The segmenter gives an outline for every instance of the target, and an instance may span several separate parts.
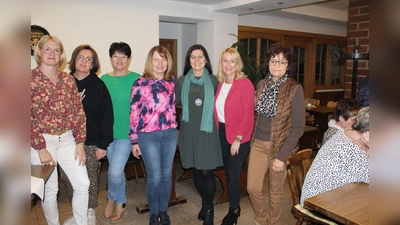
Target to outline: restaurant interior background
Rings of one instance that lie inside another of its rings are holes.
[[[272,1],[238,0],[149,0],[145,1],[135,0],[80,0],[64,1],[34,0],[31,6],[31,25],[40,25],[50,33],[58,37],[63,42],[68,60],[74,48],[79,45],[86,43],[92,45],[99,55],[101,64],[100,75],[112,70],[109,60],[108,49],[111,43],[117,41],[123,41],[129,44],[133,51],[129,69],[138,73],[142,73],[146,56],[150,48],[159,44],[160,39],[175,40],[177,76],[182,75],[185,52],[192,44],[199,43],[205,46],[209,53],[213,67],[217,68],[220,54],[223,49],[230,46],[237,41],[236,35],[241,39],[255,39],[256,48],[260,49],[265,41],[272,40],[307,50],[304,66],[299,69],[303,72],[305,93],[306,97],[312,98],[315,93],[323,93],[340,92],[342,96],[350,97],[352,66],[352,60],[347,60],[337,69],[331,68],[332,60],[328,58],[326,70],[326,74],[318,74],[317,67],[317,45],[321,45],[323,50],[327,57],[331,57],[331,49],[333,44],[339,44],[344,52],[353,52],[353,41],[356,40],[360,52],[369,52],[369,0],[303,0],[299,1],[287,0]],[[369,70],[367,60],[359,60],[358,65],[358,82],[367,75]],[[35,60],[31,56],[31,69],[36,66]],[[338,79],[331,73],[339,70],[340,74]],[[249,49],[258,58],[263,51],[255,52]],[[241,30],[247,32],[246,36],[242,36]],[[62,68],[68,72],[67,65]],[[248,35],[249,29],[252,34]]]

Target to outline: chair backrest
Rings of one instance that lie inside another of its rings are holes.
[[[330,107],[336,107],[336,106],[338,102],[332,101],[328,101],[327,106]]]
[[[289,183],[293,204],[296,205],[300,203],[301,192],[305,177],[311,165],[312,149],[308,148],[297,152],[296,154],[290,156],[286,158],[287,168],[287,176]]]

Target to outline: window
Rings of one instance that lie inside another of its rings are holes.
[[[296,59],[297,63],[293,77],[304,87],[305,82],[305,78],[306,70],[305,72],[306,56],[306,50],[303,48],[294,46],[293,49],[294,55]]]
[[[250,59],[257,68],[262,65],[262,64],[271,45],[275,44],[276,42],[272,40],[260,38],[249,38],[247,39],[240,39],[240,41],[247,50],[247,54],[248,54]]]
[[[338,86],[342,85],[342,79],[344,72],[344,66],[338,63],[332,59],[332,44],[318,44],[316,47],[316,56],[315,79],[315,86],[321,85],[325,85],[327,87],[334,86]]]

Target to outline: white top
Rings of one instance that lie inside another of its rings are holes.
[[[223,83],[220,91],[216,101],[216,109],[219,122],[225,123],[224,112],[225,102],[229,92],[232,86],[232,84]]]

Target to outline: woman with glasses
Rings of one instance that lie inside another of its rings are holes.
[[[144,74],[132,85],[130,115],[130,134],[133,155],[138,158],[142,154],[148,177],[146,185],[146,194],[150,211],[150,218],[149,225],[170,225],[171,223],[167,213],[170,196],[172,188],[172,176],[173,160],[175,155],[177,140],[175,100],[175,95],[174,91],[175,81],[172,71],[172,58],[168,50],[162,46],[154,46],[149,52],[146,58]]]
[[[298,140],[303,135],[305,124],[304,95],[302,86],[294,80],[291,76],[295,66],[295,56],[292,48],[285,47],[278,45],[273,45],[268,52],[266,58],[264,65],[264,70],[266,77],[257,84],[256,105],[255,109],[257,114],[249,160],[247,183],[247,188],[254,212],[254,219],[256,224],[279,224],[282,203],[283,191],[283,186],[286,175],[286,171],[285,158],[289,156],[298,146]],[[268,172],[268,199],[264,198],[263,189],[264,179]],[[264,204],[268,200],[268,207]]]
[[[194,184],[202,199],[202,207],[198,215],[198,220],[204,220],[204,225],[213,224],[214,215],[213,212],[213,202],[216,191],[216,182],[213,171],[216,167],[222,166],[222,155],[217,131],[213,113],[214,96],[218,83],[217,77],[211,73],[213,73],[209,57],[207,51],[202,45],[197,44],[192,46],[188,49],[185,61],[184,74],[177,80],[175,88],[176,98],[176,104],[181,103],[182,107],[182,112],[180,120],[179,146],[182,165],[185,168],[192,168]]]
[[[243,67],[243,62],[237,50],[233,48],[227,48],[221,54],[218,73],[217,75],[219,82],[216,97],[214,112],[215,118],[218,122],[219,136],[222,150],[223,162],[226,176],[226,180],[229,198],[229,209],[228,214],[222,219],[222,225],[231,225],[236,224],[241,211],[240,205],[241,191],[241,180],[240,176],[242,169],[250,150],[250,140],[254,124],[254,87],[252,83],[242,71]]]
[[[110,93],[112,102],[114,118],[113,131],[114,136],[113,141],[107,149],[107,156],[109,164],[108,175],[108,199],[104,211],[104,217],[112,221],[116,221],[120,219],[123,213],[127,210],[126,205],[126,196],[125,192],[126,184],[126,180],[124,170],[127,162],[131,153],[132,148],[129,136],[129,118],[130,96],[132,85],[140,76],[139,74],[128,70],[128,67],[131,55],[131,49],[129,45],[123,42],[115,42],[110,45],[109,52],[110,59],[113,69],[113,71],[103,75],[101,78],[106,85]]]
[[[102,80],[98,77],[96,73],[100,68],[99,58],[95,50],[89,45],[79,45],[73,52],[69,64],[69,68],[76,81],[87,119],[86,130],[87,128],[86,139],[84,146],[87,160],[86,165],[87,172],[90,182],[89,190],[88,219],[88,225],[96,225],[96,216],[94,208],[98,205],[97,199],[98,193],[98,176],[99,160],[103,158],[109,145],[113,140],[113,123],[114,119],[111,98],[107,88]],[[61,166],[60,169],[60,176],[66,187],[68,195],[72,198],[73,189],[70,181]],[[71,224],[75,224],[72,216],[64,222],[64,225]]]
[[[39,41],[35,50],[34,56],[38,66],[31,71],[31,165],[50,165],[55,166],[58,164],[62,167],[66,175],[70,179],[73,189],[72,204],[73,218],[74,224],[86,225],[88,220],[88,198],[89,180],[85,165],[86,161],[86,156],[84,146],[86,139],[86,118],[80,95],[74,78],[70,75],[59,70],[60,66],[65,63],[66,57],[61,41],[56,36],[45,35]],[[56,225],[60,224],[57,202],[58,186],[58,174],[55,169],[45,185],[45,196],[42,206],[46,219],[48,225]]]

